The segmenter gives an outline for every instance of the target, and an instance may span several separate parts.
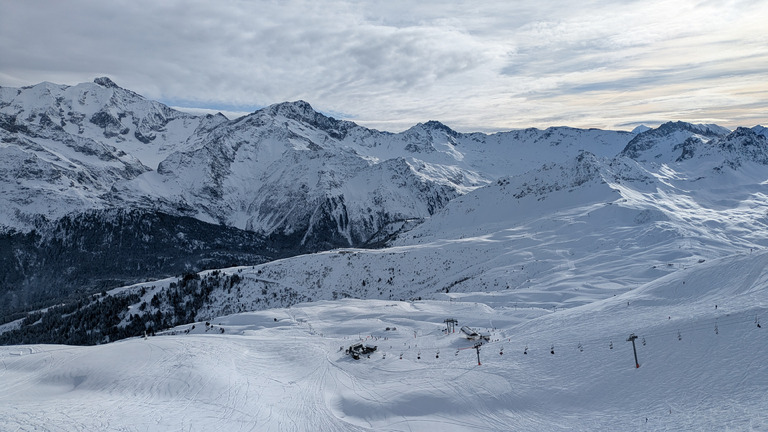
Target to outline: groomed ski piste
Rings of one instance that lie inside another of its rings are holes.
[[[91,347],[40,345],[0,347],[0,430],[86,431],[103,430],[138,431],[368,431],[645,430],[767,430],[768,422],[768,252],[743,253],[681,270],[629,291],[569,308],[522,290],[469,294],[446,294],[444,299],[412,302],[351,299],[300,304],[289,308],[237,314],[181,327],[153,337],[132,339]],[[356,342],[378,347],[376,351],[356,361],[344,351]],[[477,352],[474,341],[462,337],[461,325],[491,335]],[[447,333],[445,319],[458,320],[455,332]],[[636,334],[637,367],[629,337]]]

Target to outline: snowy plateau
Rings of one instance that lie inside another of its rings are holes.
[[[0,313],[0,430],[249,431],[768,430],[768,193],[768,130],[761,126],[735,128],[675,122],[629,132],[557,127],[485,134],[457,132],[433,120],[399,133],[381,132],[322,115],[304,101],[275,104],[238,119],[185,114],[99,78],[73,87],[48,83],[22,88],[0,87]],[[355,359],[348,350],[358,344],[377,348]]]

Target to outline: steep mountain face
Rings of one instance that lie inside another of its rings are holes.
[[[111,185],[123,180],[134,178],[150,169],[135,158],[115,148],[90,139],[67,133],[57,125],[18,122],[16,117],[0,114],[0,139],[4,145],[0,149],[0,188],[3,194],[3,207],[0,211],[10,226],[28,227],[37,217],[55,219],[77,210],[101,208],[108,204],[102,196],[110,190]]]
[[[232,122],[220,115],[199,117],[181,113],[121,88],[107,78],[97,78],[94,82],[70,87],[45,83],[22,89],[0,88],[4,151],[8,154],[7,183],[2,186],[16,194],[0,214],[3,225],[22,231],[31,229],[37,217],[53,220],[80,209],[119,208],[145,208],[230,226],[299,243],[299,250],[310,251],[331,247],[375,244],[400,229],[405,221],[424,220],[455,197],[534,164],[561,160],[588,146],[598,155],[614,154],[635,135],[619,132],[552,128],[542,131],[534,129],[489,135],[459,133],[434,120],[397,134],[375,131],[322,115],[304,101],[274,105]],[[44,164],[27,175],[13,170],[23,158],[27,165]],[[36,208],[25,205],[25,201],[42,203]],[[70,151],[62,154],[63,142]]]
[[[726,157],[724,163],[734,169],[737,169],[746,163],[754,162],[763,165],[768,165],[768,137],[763,134],[759,134],[751,129],[740,127],[734,131],[715,143]]]
[[[226,119],[222,116],[197,117],[176,111],[117,86],[107,78],[98,78],[92,83],[67,86],[45,83],[19,89],[3,87],[0,92],[0,187],[4,193],[0,214],[0,225],[23,230],[31,230],[33,220],[40,217],[53,221],[71,212],[111,207],[110,201],[105,195],[116,184],[152,170],[168,154],[184,144],[185,140],[197,129],[203,130]]]
[[[168,212],[183,208],[195,217],[275,237],[283,236],[296,240],[304,250],[319,250],[340,245],[364,245],[388,227],[408,219],[424,219],[461,191],[482,184],[479,175],[454,167],[440,167],[413,159],[395,158],[377,161],[343,144],[345,139],[373,140],[387,138],[389,134],[365,130],[351,123],[334,120],[315,112],[304,102],[273,106],[189,139],[195,144],[191,149],[172,154],[160,164],[157,171],[117,186],[113,195],[145,203],[151,201],[163,203]]]
[[[726,136],[731,131],[716,125],[698,125],[682,122],[667,122],[655,129],[648,130],[639,134],[630,141],[621,153],[621,155],[643,162],[650,162],[665,163],[688,157],[685,149],[694,145],[698,142],[705,143],[715,138]]]
[[[559,160],[587,145],[599,153],[614,154],[634,135],[618,132],[557,128],[491,135],[458,133],[435,121],[419,124],[399,134],[386,133],[363,128],[350,122],[336,120],[316,112],[304,101],[275,105],[190,137],[187,149],[172,154],[159,165],[157,170],[116,186],[114,195],[141,204],[160,203],[167,212],[181,211],[203,220],[236,227],[298,244],[301,251],[315,251],[341,246],[358,246],[375,244],[401,229],[404,222],[428,218],[453,198],[490,182],[499,175],[526,169],[531,161]]]
[[[70,136],[86,138],[114,147],[137,158],[154,170],[159,161],[173,151],[196,129],[211,122],[210,118],[191,115],[174,110],[160,103],[148,100],[137,94],[118,86],[107,77],[95,78],[94,83],[86,83],[70,86],[42,83],[31,87],[17,88],[0,87],[0,112],[16,118],[16,123],[26,125],[34,124],[54,128]],[[222,116],[216,116],[215,120],[222,121],[226,119]]]
[[[762,135],[768,137],[768,128],[765,127],[760,125],[757,125],[752,128],[751,129],[756,133],[759,135]]]

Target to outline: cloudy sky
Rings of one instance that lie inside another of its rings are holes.
[[[249,112],[273,103],[303,99],[324,113],[383,130],[400,131],[418,122],[437,119],[460,131],[493,131],[529,127],[566,126],[629,129],[640,123],[654,125],[671,120],[719,124],[730,128],[768,123],[768,0],[584,0],[458,1],[338,0],[282,1],[98,0],[0,0],[0,86],[18,87],[46,81],[71,85],[107,75],[121,86],[176,107],[216,109],[228,114]]]

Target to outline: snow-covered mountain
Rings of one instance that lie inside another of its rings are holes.
[[[3,112],[9,120],[3,124],[3,152],[28,154],[38,145],[59,156],[67,146],[54,139],[57,133],[105,148],[100,157],[75,145],[65,158],[75,166],[98,166],[98,189],[72,181],[70,189],[31,170],[26,177],[11,174],[2,178],[7,189],[27,199],[4,195],[3,220],[14,230],[5,234],[1,258],[11,272],[3,278],[8,303],[23,307],[28,301],[18,287],[28,290],[63,273],[62,286],[84,285],[83,293],[98,287],[82,278],[97,277],[78,253],[103,245],[95,263],[121,256],[135,270],[100,275],[98,289],[119,286],[119,282],[158,277],[220,266],[221,261],[244,264],[235,281],[213,280],[203,299],[182,292],[167,294],[183,279],[169,279],[148,291],[153,295],[131,304],[137,308],[159,295],[152,309],[167,315],[155,328],[227,313],[345,297],[390,299],[431,298],[448,293],[509,291],[549,293],[563,305],[584,304],[583,290],[603,298],[649,282],[670,272],[766,245],[766,137],[760,128],[729,130],[716,126],[675,122],[637,133],[566,128],[530,129],[491,134],[457,132],[433,120],[399,133],[380,132],[325,116],[303,101],[277,104],[238,119],[181,114],[122,89],[104,78],[73,87],[42,84],[26,89],[3,89]],[[87,104],[89,119],[104,111],[130,130],[114,136],[97,120],[66,129],[76,116],[41,122],[45,104],[68,107],[85,96],[103,92],[108,105]],[[39,198],[54,185],[82,200],[88,198],[90,212],[72,212],[55,193]],[[164,257],[147,263],[112,246],[129,231],[134,247]],[[106,160],[116,166],[135,161],[134,169],[104,170]],[[331,249],[342,246],[390,246],[378,250]],[[140,117],[157,119],[156,127],[140,129]],[[188,295],[191,307],[181,312],[174,303]],[[266,261],[302,252],[321,252],[262,264]],[[213,251],[202,247],[211,238],[219,239]],[[29,204],[46,201],[53,212]],[[192,249],[196,258],[183,261]]]
[[[396,300],[419,298],[442,298],[446,295],[484,293],[483,302],[500,306],[508,303],[510,296],[523,303],[535,298],[537,307],[572,307],[620,294],[675,272],[725,257],[755,251],[768,247],[768,204],[763,185],[768,169],[761,150],[768,148],[764,137],[749,129],[739,129],[727,135],[713,138],[689,152],[690,157],[678,158],[684,150],[665,141],[660,146],[672,153],[649,162],[625,157],[600,157],[586,151],[560,163],[547,163],[525,173],[504,177],[451,200],[442,210],[390,241],[387,247],[375,250],[339,249],[226,270],[222,273],[203,275],[202,281],[189,284],[178,278],[140,286],[146,292],[125,304],[146,313],[130,312],[138,328],[158,328],[245,311],[287,306],[304,301],[333,300],[346,297]],[[117,324],[124,323],[129,310],[122,307]],[[682,130],[696,128],[683,124]]]
[[[122,89],[104,78],[69,88],[46,83],[23,89],[0,88],[1,203],[0,262],[2,267],[0,343],[104,344],[97,347],[13,346],[0,350],[4,388],[0,392],[0,428],[29,430],[53,422],[65,429],[181,429],[240,428],[266,430],[474,430],[759,429],[766,426],[763,326],[768,276],[768,135],[762,126],[731,131],[717,126],[672,122],[634,133],[566,128],[530,129],[491,134],[457,132],[433,120],[399,133],[380,132],[325,116],[301,101],[274,105],[238,119],[181,114]],[[489,333],[489,341],[476,353],[472,341],[442,331],[447,317]],[[358,342],[378,345],[375,355],[355,362],[343,350]],[[629,334],[638,336],[639,369],[629,349]],[[27,314],[32,304],[50,307]],[[143,282],[109,290],[129,280]]]
[[[319,114],[303,101],[274,105],[230,122],[221,115],[197,117],[177,111],[117,86],[107,78],[98,78],[93,82],[70,87],[45,83],[22,89],[0,88],[0,103],[5,179],[0,225],[28,232],[37,217],[54,220],[66,214],[87,209],[139,207],[231,226],[265,235],[280,235],[299,240],[306,250],[375,243],[400,229],[404,221],[429,217],[451,199],[506,175],[526,170],[531,166],[564,159],[587,147],[600,156],[613,155],[635,135],[623,132],[551,128],[544,131],[533,129],[495,134],[460,134],[433,120],[397,134],[375,131]]]
[[[139,239],[173,238],[152,232],[164,224],[195,225],[186,218],[193,217],[209,225],[208,234],[233,240],[224,250],[241,250],[243,244],[270,244],[271,251],[259,250],[256,255],[277,257],[344,246],[375,246],[433,215],[453,199],[503,176],[528,170],[530,166],[564,160],[587,147],[600,156],[615,155],[634,135],[622,132],[562,128],[532,129],[488,135],[458,133],[436,121],[425,122],[399,134],[371,130],[315,112],[307,102],[279,103],[233,121],[221,115],[198,116],[182,113],[117,86],[107,78],[97,78],[94,82],[68,86],[44,83],[24,88],[0,88],[0,228],[4,245],[0,250],[2,292],[16,291],[6,304],[26,304],[30,291],[57,280],[57,294],[78,286],[83,292],[138,280],[125,272],[105,274],[83,286],[83,275],[91,275],[79,258],[84,244],[110,244],[114,230],[136,232]],[[172,240],[164,244],[167,267],[137,264],[135,272],[149,271],[144,278],[162,277],[188,270],[199,270],[219,261],[201,258],[183,264],[179,254],[187,247]],[[135,226],[141,214],[166,221],[160,224]],[[104,224],[96,221],[103,214],[133,214],[130,218],[114,217]],[[242,231],[240,237],[218,231],[231,228]],[[69,251],[63,244],[81,247]],[[108,256],[107,246],[98,261]],[[234,255],[222,261],[235,261]]]
[[[755,134],[740,129],[711,143],[711,152],[668,164],[643,164],[625,157],[601,158],[585,151],[565,163],[549,164],[519,175],[507,177],[452,200],[444,209],[379,250],[343,249],[271,262],[252,268],[237,268],[241,287],[238,295],[219,292],[198,320],[232,312],[287,305],[293,302],[347,297],[386,299],[439,298],[446,293],[489,293],[482,301],[502,305],[509,299],[504,294],[498,302],[492,299],[500,292],[519,298],[550,298],[554,307],[573,306],[625,292],[672,273],[731,255],[749,253],[768,247],[768,203],[764,183],[768,169],[761,154],[753,152]],[[269,302],[273,291],[279,295],[280,302]],[[768,147],[759,137],[763,150]]]
[[[376,243],[402,228],[405,221],[426,219],[455,197],[491,182],[501,175],[527,170],[529,164],[560,160],[588,145],[601,155],[613,155],[633,136],[627,133],[559,128],[493,134],[460,134],[435,121],[417,125],[399,134],[386,133],[367,129],[345,121],[339,121],[316,112],[304,101],[275,105],[215,128],[203,136],[193,135],[189,149],[169,155],[156,170],[116,186],[116,195],[142,203],[149,201],[164,203],[164,210],[185,209],[194,217],[268,235],[295,237],[306,250],[320,250],[335,246],[352,246]]]
[[[217,122],[227,120],[222,116],[198,117],[180,112],[119,87],[107,78],[97,78],[94,82],[68,86],[45,83],[23,88],[0,87],[0,167],[3,195],[0,213],[0,225],[27,231],[34,227],[32,221],[39,217],[55,220],[69,213],[111,207],[111,203],[105,196],[116,183],[128,180],[153,169],[169,154],[179,148],[196,129],[204,130]]]
[[[665,275],[723,257],[760,250],[768,246],[768,201],[764,184],[768,169],[763,153],[768,147],[764,138],[747,129],[741,129],[710,141],[678,162],[681,150],[662,142],[662,147],[674,152],[661,158],[669,163],[641,162],[626,157],[602,158],[585,151],[562,163],[546,164],[525,173],[501,178],[489,185],[456,198],[423,223],[398,236],[387,248],[376,250],[340,250],[301,256],[237,270],[244,284],[241,296],[222,295],[201,319],[226,312],[273,306],[286,306],[285,302],[260,304],[262,289],[280,287],[298,301],[346,297],[388,299],[441,298],[441,293],[460,293],[511,291],[520,299],[548,293],[557,305],[579,305],[595,297],[606,298],[650,282]]]
[[[726,136],[731,131],[716,125],[698,125],[682,122],[668,122],[656,128],[640,133],[629,142],[620,155],[645,162],[655,161],[659,163],[670,162],[664,158],[674,157],[684,145],[691,145],[696,142],[707,142],[714,138]]]
[[[402,225],[403,221],[427,217],[460,193],[487,181],[477,174],[452,166],[440,166],[398,156],[382,160],[358,152],[342,142],[342,138],[354,140],[356,136],[367,136],[372,146],[389,135],[367,130],[350,123],[333,120],[315,112],[304,102],[276,105],[216,128],[204,136],[193,136],[195,145],[188,150],[174,153],[160,163],[157,170],[115,187],[114,195],[140,203],[160,202],[167,211],[182,209],[201,219],[267,235],[275,234],[296,238],[298,243],[313,251],[339,245],[364,245],[382,233],[387,233],[392,225]]]
[[[108,78],[102,76],[91,83],[84,83],[73,86],[59,85],[46,82],[34,86],[19,88],[0,87],[0,112],[16,119],[16,123],[26,125],[37,124],[71,137],[87,138],[116,148],[140,160],[153,170],[161,160],[176,149],[197,129],[204,130],[227,119],[223,116],[195,116],[172,109],[158,102],[148,100],[132,91],[121,88]]]

